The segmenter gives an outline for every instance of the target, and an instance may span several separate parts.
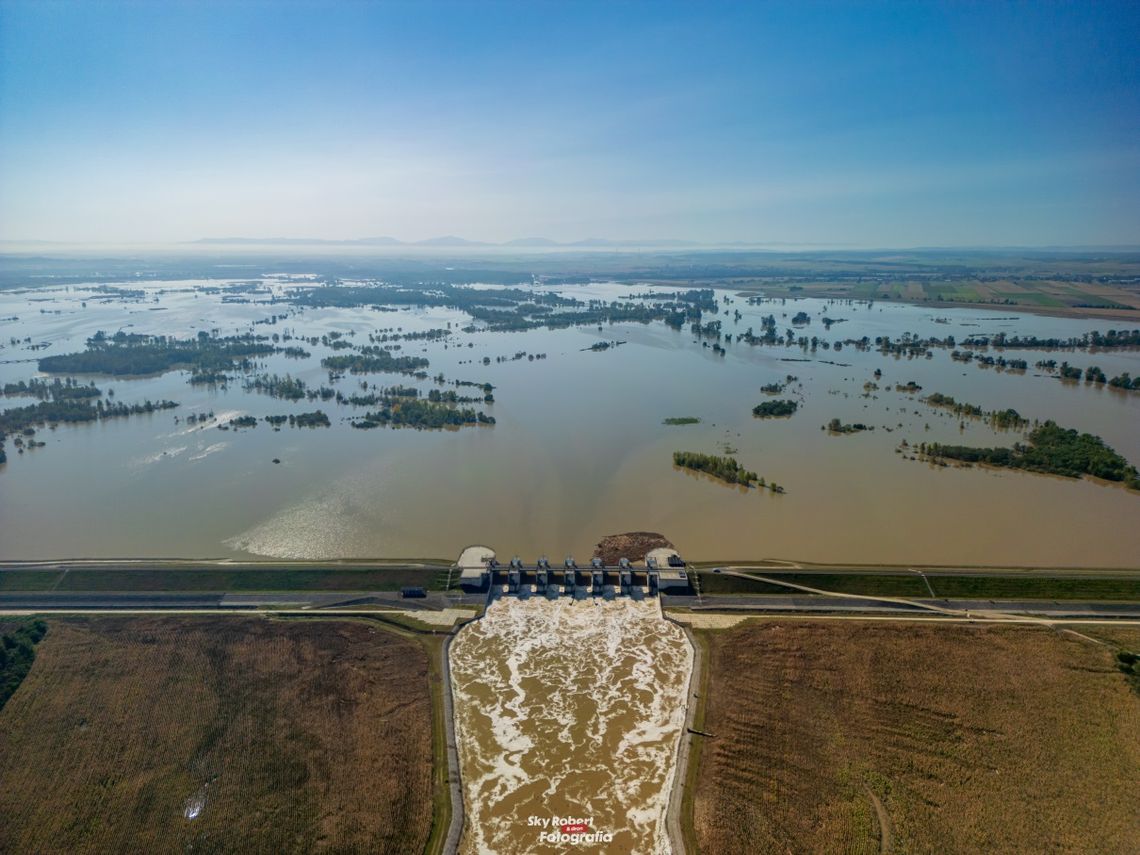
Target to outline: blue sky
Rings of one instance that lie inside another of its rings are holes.
[[[590,236],[870,246],[1140,244],[1140,3],[595,3],[139,2],[0,2],[0,238],[158,243],[210,236],[396,237],[410,241],[448,233],[495,241],[534,235],[569,241]]]

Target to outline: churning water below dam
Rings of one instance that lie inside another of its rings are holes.
[[[670,852],[665,816],[686,714],[693,651],[681,628],[663,618],[658,601],[585,601],[505,598],[492,604],[483,618],[463,628],[450,647],[450,665],[466,816],[462,853],[514,853],[575,850],[615,853]],[[565,832],[587,834],[577,846],[560,845],[551,835]]]

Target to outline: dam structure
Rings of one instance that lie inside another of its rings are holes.
[[[605,565],[599,557],[580,567],[571,555],[558,564],[543,556],[533,563],[525,563],[516,555],[504,566],[492,548],[479,546],[465,548],[457,562],[460,587],[467,593],[486,592],[488,603],[504,596],[521,598],[540,597],[552,600],[568,597],[578,600],[597,598],[612,600],[622,597],[639,600],[665,593],[682,594],[691,592],[691,581],[686,564],[675,550],[667,548],[654,549],[637,561],[622,557],[616,565]]]

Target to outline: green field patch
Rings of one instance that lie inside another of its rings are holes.
[[[974,288],[957,284],[944,283],[940,284],[928,283],[923,286],[925,294],[931,299],[946,302],[979,302],[982,298],[978,291]]]
[[[62,571],[56,570],[47,571],[39,570],[6,570],[0,572],[0,591],[11,592],[52,590],[63,574]]]
[[[918,575],[879,575],[800,573],[773,573],[758,571],[757,575],[770,579],[839,593],[869,596],[916,597],[929,597],[929,591]],[[801,591],[779,585],[730,575],[701,572],[700,578],[701,589],[703,594],[773,594],[804,595]]]
[[[1014,291],[995,291],[993,296],[997,299],[1007,299],[1018,304],[1048,307],[1063,307],[1069,305],[1069,301],[1064,300],[1052,294],[1040,292]]]
[[[957,598],[1012,599],[1018,598],[1068,600],[1140,600],[1140,579],[1116,578],[1072,578],[969,576],[965,575],[927,576],[938,597]]]
[[[53,590],[75,592],[111,591],[122,592],[250,592],[283,591],[392,591],[407,586],[419,586],[434,590],[444,590],[447,579],[446,571],[414,568],[310,569],[155,569],[89,570],[70,570]],[[56,574],[43,574],[44,587],[31,587],[32,579],[18,580],[23,587],[9,587],[4,590],[52,590],[49,578]],[[23,571],[8,571],[1,576]]]

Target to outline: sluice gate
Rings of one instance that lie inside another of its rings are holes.
[[[622,596],[637,600],[663,593],[684,594],[692,590],[686,564],[674,549],[656,549],[639,559],[620,558],[616,565],[608,565],[595,556],[586,566],[580,566],[572,556],[567,556],[561,564],[554,564],[544,555],[532,563],[525,563],[516,555],[504,566],[490,547],[472,546],[464,550],[457,563],[460,588],[469,593],[486,592],[489,600],[508,595],[526,599],[532,596],[554,599],[569,597],[580,600],[598,597],[609,600]]]

